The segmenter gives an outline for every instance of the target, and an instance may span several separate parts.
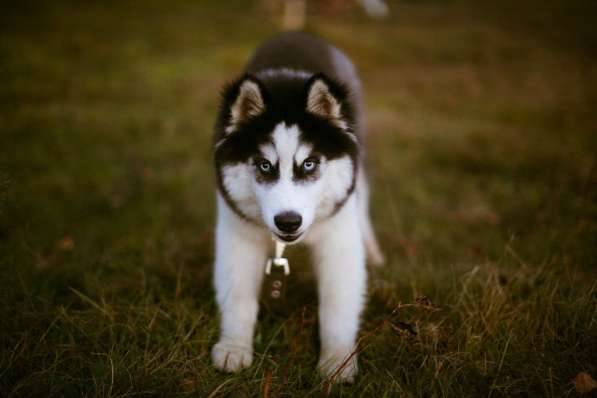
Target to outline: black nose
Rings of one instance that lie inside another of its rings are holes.
[[[286,233],[291,233],[296,231],[300,226],[302,222],[302,218],[300,214],[295,212],[289,211],[285,212],[279,214],[274,217],[274,221],[279,230]]]

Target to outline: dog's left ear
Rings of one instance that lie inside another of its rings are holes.
[[[346,90],[341,86],[321,74],[315,74],[307,83],[306,108],[307,112],[329,120],[335,124],[345,124],[343,121],[343,111],[342,107],[347,95]]]

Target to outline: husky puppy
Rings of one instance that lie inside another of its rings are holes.
[[[327,42],[304,33],[292,32],[275,37],[258,48],[246,67],[243,75],[224,89],[220,110],[215,127],[214,156],[217,186],[217,211],[215,277],[216,296],[221,314],[221,333],[219,342],[212,349],[212,361],[222,371],[235,372],[251,365],[253,357],[252,341],[258,310],[258,300],[266,262],[273,248],[272,236],[288,244],[304,242],[312,249],[318,286],[321,351],[318,367],[324,377],[334,375],[336,381],[352,382],[357,372],[356,339],[366,291],[365,250],[373,263],[384,261],[375,239],[368,214],[368,190],[362,163],[363,114],[360,83],[353,65],[347,56]]]

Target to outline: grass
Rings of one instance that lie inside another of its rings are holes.
[[[597,117],[597,39],[591,17],[595,7],[589,2],[560,2],[482,5],[458,1],[405,1],[393,4],[391,20],[375,22],[351,8],[329,16],[321,5],[308,17],[309,29],[331,39],[355,59],[364,81],[369,109],[368,163],[373,186],[372,213],[388,261],[384,267],[370,271],[369,303],[363,317],[360,344],[360,374],[354,386],[328,386],[317,377],[317,300],[307,257],[298,247],[289,251],[294,270],[285,311],[262,310],[256,336],[256,361],[250,369],[231,376],[218,373],[210,366],[209,351],[217,338],[217,314],[211,282],[214,212],[214,188],[210,158],[211,131],[220,85],[237,74],[255,46],[279,28],[258,4],[122,3],[104,4],[55,2],[4,7],[0,23],[0,65],[2,76],[0,107],[0,396],[267,396],[320,395],[377,397],[482,396],[576,396],[573,377],[584,370],[597,379],[597,179],[595,168]]]

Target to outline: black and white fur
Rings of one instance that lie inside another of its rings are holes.
[[[357,371],[357,357],[353,353],[366,291],[365,250],[373,263],[384,261],[375,239],[368,214],[368,189],[362,165],[363,120],[361,87],[354,67],[346,55],[325,41],[303,33],[289,32],[268,41],[256,51],[241,77],[225,88],[214,135],[214,158],[218,188],[216,241],[215,286],[221,316],[221,337],[211,352],[214,365],[223,371],[235,372],[252,364],[252,342],[258,310],[258,299],[266,261],[273,247],[272,235],[288,243],[304,242],[311,248],[318,282],[321,353],[318,367],[324,376],[336,375],[336,381],[352,381]]]

